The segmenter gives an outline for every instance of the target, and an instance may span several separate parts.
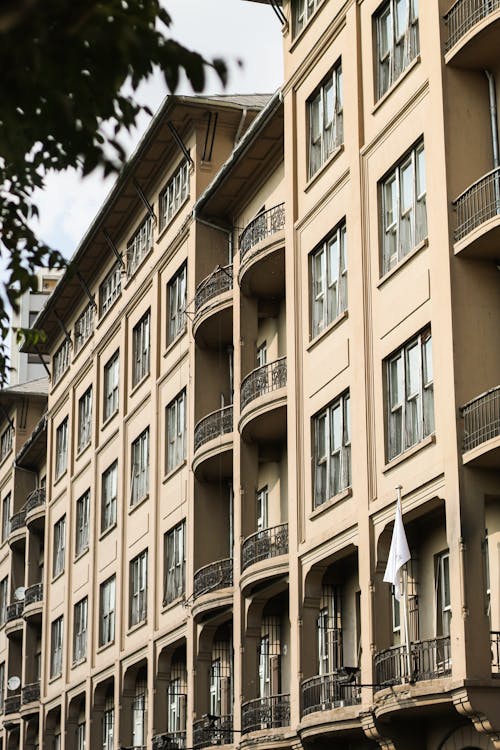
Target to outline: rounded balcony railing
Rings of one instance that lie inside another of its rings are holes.
[[[211,563],[195,572],[193,586],[193,593],[194,599],[209,592],[229,587],[233,585],[233,560],[230,558]]]
[[[489,440],[500,435],[500,386],[497,386],[474,399],[462,407],[461,411],[464,422],[463,451],[466,452],[479,446]]]
[[[242,571],[259,561],[283,555],[288,553],[288,524],[286,523],[280,525],[258,531],[245,539],[242,546]]]
[[[198,450],[203,444],[215,438],[233,431],[233,406],[230,405],[211,413],[199,421],[196,425],[194,431],[194,451]]]
[[[169,732],[155,735],[152,740],[152,750],[183,750],[186,746],[186,731],[179,730],[181,731]]]
[[[239,237],[240,257],[241,261],[250,255],[253,248],[263,240],[284,229],[285,223],[285,204],[282,203],[263,212],[250,222]]]
[[[24,601],[18,601],[8,605],[6,611],[6,622],[10,622],[18,619],[22,617],[24,608]]]
[[[26,589],[25,594],[24,603],[25,607],[29,605],[34,603],[43,601],[43,583],[40,582],[30,586]]]
[[[445,16],[448,34],[445,43],[445,51],[447,52],[471,29],[482,20],[496,10],[500,9],[500,0],[457,0]]]
[[[10,535],[16,531],[25,527],[26,515],[26,511],[24,507],[23,509],[14,515],[10,519]]]
[[[302,682],[302,716],[319,711],[324,711],[343,706],[352,706],[360,703],[360,689],[358,685],[360,673],[358,669],[347,674],[343,669],[339,671],[310,678]]]
[[[19,712],[21,704],[21,693],[12,695],[5,698],[4,705],[4,714],[10,714]]]
[[[195,317],[199,314],[202,309],[208,302],[233,288],[233,266],[231,264],[223,267],[219,266],[208,276],[198,284],[195,294]]]
[[[449,635],[437,638],[411,643],[409,659],[406,646],[396,646],[377,653],[374,660],[375,670],[375,681],[378,689],[380,689],[404,682],[414,682],[422,680],[431,680],[451,674],[451,648]]]
[[[470,186],[454,201],[457,217],[457,222],[454,234],[455,241],[459,241],[475,229],[490,219],[500,215],[500,166],[483,176]]]
[[[193,748],[196,750],[203,748],[219,745],[233,744],[233,717],[229,715],[203,718],[193,723]]]
[[[287,385],[287,358],[284,356],[272,362],[259,367],[250,372],[242,381],[240,395],[241,411],[253,400],[265,394],[279,389]]]
[[[286,727],[290,725],[290,694],[282,694],[251,700],[243,703],[241,708],[242,724],[242,734],[264,729],[268,729]]]
[[[25,685],[22,689],[22,703],[27,704],[33,702],[39,701],[40,697],[40,681]]]
[[[25,506],[25,510],[26,514],[28,514],[38,507],[45,505],[46,499],[46,491],[45,487],[40,487],[31,492],[28,497]]]

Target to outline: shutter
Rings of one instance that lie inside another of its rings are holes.
[[[271,696],[278,695],[280,694],[281,685],[280,684],[280,655],[273,655],[269,657],[270,665],[270,690]]]

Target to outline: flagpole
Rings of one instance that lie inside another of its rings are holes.
[[[412,673],[411,666],[411,653],[410,630],[408,598],[408,566],[406,562],[403,567],[403,614],[405,635],[406,657],[408,679],[410,682]],[[398,485],[396,488],[398,500],[401,508],[401,494],[402,486]]]

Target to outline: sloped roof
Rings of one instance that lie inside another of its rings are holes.
[[[10,400],[16,397],[35,396],[45,397],[48,396],[49,388],[49,382],[48,377],[43,377],[34,380],[6,387],[0,391],[0,399],[5,399]]]

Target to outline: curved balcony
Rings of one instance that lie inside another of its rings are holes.
[[[483,176],[466,189],[454,202],[457,220],[454,235],[454,254],[460,253],[466,257],[487,258],[497,259],[500,240],[500,167]]]
[[[242,571],[262,560],[266,560],[283,555],[288,554],[288,524],[284,523],[277,526],[261,530],[253,534],[245,539],[242,546]]]
[[[263,212],[250,222],[239,237],[240,259],[239,282],[245,294],[263,297],[283,297],[284,289],[285,255],[284,248],[285,204],[283,203]]]
[[[46,491],[45,487],[39,487],[29,494],[25,506],[26,520],[26,524],[29,528],[33,525],[40,525],[43,520],[45,515],[46,499]]]
[[[194,750],[198,750],[202,748],[229,744],[233,744],[233,718],[230,714],[211,718],[204,718],[193,723],[193,746]]]
[[[43,610],[43,583],[40,582],[28,587],[25,592],[24,605],[24,618],[27,619],[34,617],[40,618]]]
[[[203,595],[222,589],[228,588],[233,585],[233,560],[230,558],[217,561],[203,567],[195,572],[193,584],[193,598],[195,599]]]
[[[194,430],[194,451],[193,470],[198,477],[201,473],[205,478],[212,478],[220,476],[222,471],[224,475],[231,472],[232,468],[233,428],[233,404],[212,412],[197,423]]]
[[[243,703],[241,707],[242,729],[242,734],[244,734],[264,729],[274,729],[290,726],[290,694],[282,694],[251,700]]]
[[[23,628],[23,619],[24,601],[17,601],[8,605],[6,611],[6,623],[5,630],[7,635],[10,635]]]
[[[24,508],[10,518],[10,527],[8,541],[11,548],[24,544],[26,532],[26,512]]]
[[[500,468],[500,385],[477,397],[462,407],[461,412],[464,421],[463,446],[463,462],[486,468]]]
[[[22,691],[22,703],[23,705],[32,703],[40,700],[40,681],[39,681],[23,686]]]
[[[12,695],[5,698],[4,705],[4,714],[7,715],[17,713],[19,712],[21,704],[21,693],[17,693],[19,694]]]
[[[186,746],[186,731],[177,731],[175,732],[169,732],[157,735],[154,736],[152,740],[152,750],[183,750]]]
[[[306,716],[312,713],[331,710],[335,708],[358,705],[361,701],[361,695],[359,685],[360,671],[356,670],[349,674],[343,670],[327,674],[315,676],[303,681],[301,689],[302,695],[302,715]]]
[[[250,372],[241,382],[240,399],[241,415],[239,427],[241,434],[248,431],[253,440],[262,440],[273,441],[284,437],[286,433],[286,396],[287,374],[287,358],[284,356],[272,362],[257,368]]]
[[[215,270],[197,285],[194,302],[193,334],[198,345],[209,346],[220,346],[221,342],[228,343],[232,341],[232,328],[233,314],[232,310],[233,267],[232,264],[223,267],[217,266]]]
[[[498,33],[500,29],[500,0],[457,0],[444,17],[447,27],[447,37],[445,43],[445,61],[461,67],[484,69],[490,67],[492,62],[498,62]]]
[[[427,680],[433,680],[451,675],[451,648],[449,636],[420,641],[411,644],[409,660],[405,646],[396,646],[377,653],[374,658],[376,690],[378,690],[405,682],[412,684],[418,681]]]

